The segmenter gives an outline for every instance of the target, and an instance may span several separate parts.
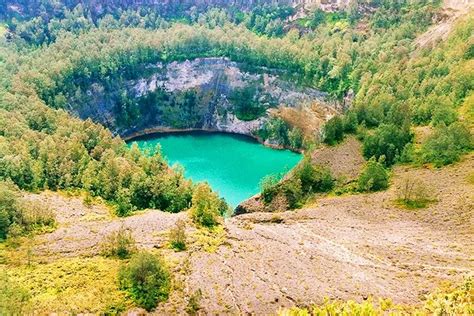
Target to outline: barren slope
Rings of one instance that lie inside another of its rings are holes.
[[[200,289],[203,294],[201,304],[203,313],[247,313],[270,314],[280,307],[322,301],[324,297],[361,300],[370,295],[393,298],[396,303],[417,304],[424,294],[436,287],[443,280],[459,281],[474,270],[473,246],[474,208],[473,184],[468,179],[467,169],[472,175],[474,168],[474,155],[470,155],[456,165],[437,170],[404,168],[395,168],[394,183],[388,191],[374,194],[324,198],[302,210],[277,214],[257,213],[239,216],[225,221],[227,237],[215,253],[206,252],[193,241],[187,253],[175,253],[169,250],[163,250],[169,261],[174,263],[174,272],[182,287],[173,293],[169,301],[159,307],[157,314],[183,313],[189,296]],[[52,193],[28,196],[32,199],[48,200],[59,216],[60,226],[54,233],[36,237],[35,256],[46,262],[62,256],[95,255],[98,251],[97,245],[105,235],[123,225],[131,229],[140,246],[148,248],[162,248],[166,242],[166,232],[178,218],[184,218],[186,214],[168,214],[157,211],[150,211],[121,220],[110,217],[106,208],[98,206],[90,208],[84,207],[79,199],[63,197]],[[397,186],[405,176],[421,179],[430,184],[439,201],[426,209],[417,211],[402,210],[393,205]],[[187,232],[192,235],[194,229],[190,227]]]

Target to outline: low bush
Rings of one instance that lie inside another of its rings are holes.
[[[120,229],[114,232],[107,236],[101,246],[101,254],[106,257],[115,257],[121,259],[125,259],[130,258],[131,255],[136,252],[137,249],[135,241],[130,231],[121,227]]]
[[[383,190],[387,188],[389,184],[389,175],[383,164],[383,157],[378,162],[375,158],[371,158],[367,163],[364,169],[360,175],[358,181],[358,185],[359,191],[366,192]]]
[[[260,137],[264,141],[269,141],[275,144],[286,147],[296,150],[303,148],[305,145],[305,141],[304,136],[302,130],[297,127],[293,127],[287,122],[280,118],[274,117],[267,121],[266,121],[262,128],[256,132],[256,136]]]
[[[150,312],[160,302],[167,300],[170,289],[170,278],[169,273],[162,260],[150,253],[146,252],[141,252],[132,256],[129,263],[120,269],[119,276],[119,280],[121,288],[127,291],[132,299],[140,306]]]
[[[191,217],[193,221],[197,224],[201,226],[207,227],[211,227],[216,226],[219,222],[220,217],[222,209],[222,202],[219,198],[217,194],[213,192],[207,183],[202,183],[197,185],[192,198],[192,206],[190,210]]]
[[[186,235],[185,231],[186,223],[182,220],[178,220],[175,225],[170,231],[169,238],[170,247],[178,251],[182,251],[186,249]]]
[[[437,167],[450,164],[459,161],[461,155],[473,149],[474,146],[472,134],[467,127],[460,123],[454,123],[447,127],[443,124],[437,127],[432,135],[430,135],[422,146],[421,151],[421,158],[423,163],[432,163]]]
[[[316,166],[312,164],[310,158],[305,158],[295,171],[295,175],[301,182],[302,189],[305,194],[319,192],[327,192],[331,190],[334,186],[334,180],[329,169],[321,166]]]
[[[25,201],[21,199],[18,189],[15,185],[9,182],[0,182],[0,240],[5,240],[8,236],[17,237],[27,233],[51,231],[56,225],[55,215],[50,209],[41,204]]]
[[[402,205],[410,209],[425,208],[430,202],[434,201],[426,185],[423,181],[416,179],[404,178],[401,185],[398,189],[398,197],[397,202]]]
[[[200,301],[202,297],[202,292],[200,289],[196,291],[189,297],[188,303],[186,307],[186,312],[190,315],[196,315],[199,310],[201,309],[200,302]]]
[[[364,138],[363,143],[363,154],[368,160],[372,157],[378,159],[383,156],[385,157],[384,162],[384,166],[390,166],[397,162],[405,147],[409,143],[411,143],[413,136],[408,125],[400,127],[393,124],[382,124],[372,133],[367,134]]]
[[[279,177],[273,176],[265,177],[261,184],[262,192],[262,197],[265,204],[269,205],[276,201],[279,209],[285,206],[289,209],[293,209],[301,207],[309,196],[314,193],[321,192],[329,192],[334,186],[334,180],[329,169],[319,166],[314,166],[311,162],[310,158],[305,158],[295,170],[291,177],[280,182],[278,182]]]
[[[21,212],[19,204],[19,196],[18,192],[16,188],[13,184],[6,182],[0,182],[0,240],[6,239],[11,225],[20,221],[21,221]]]
[[[30,294],[26,288],[22,287],[11,279],[5,272],[0,270],[0,315],[21,315],[28,314],[32,311],[29,310],[31,306],[29,306]]]
[[[324,124],[322,131],[322,136],[323,142],[329,145],[334,145],[340,142],[344,139],[344,124],[343,120],[340,116],[336,115]]]

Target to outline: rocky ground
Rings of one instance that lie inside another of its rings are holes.
[[[438,21],[423,34],[417,37],[414,44],[418,47],[425,48],[440,40],[445,40],[450,32],[453,26],[460,17],[468,13],[474,9],[474,1],[470,0],[444,0],[442,10],[437,17]]]
[[[183,313],[190,295],[202,291],[200,305],[202,314],[271,314],[281,307],[322,302],[324,297],[363,300],[369,296],[388,297],[401,304],[416,304],[443,281],[460,282],[465,276],[474,273],[474,194],[473,185],[474,155],[470,154],[457,164],[440,169],[397,167],[394,171],[393,182],[389,190],[381,193],[321,198],[301,210],[281,213],[253,213],[226,219],[222,235],[207,237],[215,247],[203,247],[202,239],[188,220],[188,233],[190,245],[186,252],[176,253],[166,248],[167,232],[178,219],[187,219],[187,213],[171,214],[151,210],[123,219],[114,218],[107,207],[99,205],[86,207],[80,197],[67,197],[56,193],[28,194],[26,198],[47,203],[57,214],[59,226],[54,232],[36,237],[34,255],[37,260],[46,262],[67,256],[93,256],[98,254],[100,243],[106,235],[122,226],[130,229],[140,247],[160,249],[173,267],[176,286],[168,302],[159,306],[155,314]],[[408,210],[400,208],[394,202],[399,188],[406,177],[420,179],[429,187],[436,201],[423,210]]]

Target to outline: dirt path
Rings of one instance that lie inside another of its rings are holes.
[[[391,297],[396,303],[417,304],[424,294],[432,290],[445,280],[457,282],[474,271],[474,186],[468,179],[467,169],[472,175],[474,168],[474,154],[458,164],[441,170],[397,168],[390,191],[373,194],[324,198],[303,210],[275,214],[263,213],[246,214],[227,220],[225,226],[227,238],[214,254],[195,249],[177,254],[167,251],[166,256],[177,264],[176,271],[181,271],[182,290],[174,292],[169,302],[160,306],[156,314],[183,313],[189,294],[202,290],[202,314],[245,314],[249,313],[270,314],[285,306],[323,302],[324,297],[362,300],[370,295],[377,297]],[[51,259],[60,256],[96,255],[97,246],[105,235],[123,225],[131,229],[140,246],[147,248],[161,248],[166,241],[166,232],[178,218],[186,218],[186,213],[174,214],[151,211],[123,219],[112,218],[105,207],[84,208],[80,199],[62,197],[52,193],[42,193],[28,198],[47,200],[59,215],[60,226],[55,232],[37,237],[36,256]],[[421,179],[429,184],[439,201],[424,210],[410,211],[397,208],[393,203],[397,187],[405,176]]]
[[[463,15],[468,14],[470,10],[474,9],[474,0],[444,0],[442,11],[439,17],[441,20],[434,25],[429,28],[426,32],[419,36],[415,41],[415,46],[422,48],[426,47],[439,40],[445,40],[449,34],[456,20]]]

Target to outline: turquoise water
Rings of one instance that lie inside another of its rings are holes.
[[[259,192],[259,185],[262,178],[267,175],[285,173],[295,166],[301,159],[301,155],[287,150],[277,150],[268,148],[249,138],[231,134],[195,132],[189,133],[162,134],[149,136],[148,137],[132,141],[137,143],[140,149],[155,150],[157,143],[161,145],[163,155],[171,165],[178,163],[185,168],[185,175],[196,182],[207,181],[213,189],[219,193],[231,206],[235,207],[242,201],[254,195]]]

